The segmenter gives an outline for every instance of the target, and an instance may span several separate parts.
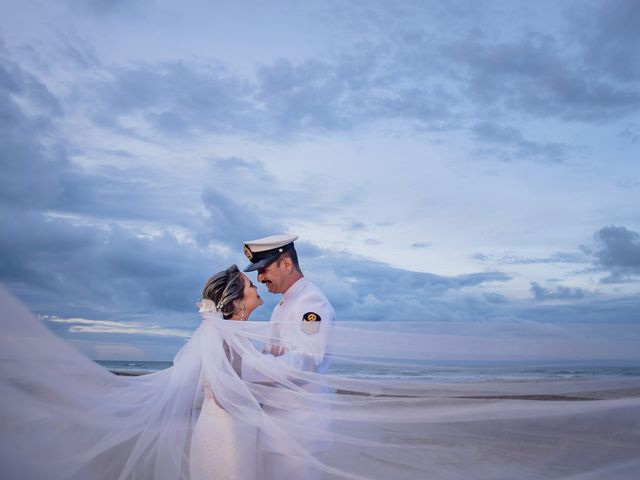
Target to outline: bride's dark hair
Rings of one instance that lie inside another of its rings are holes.
[[[212,300],[216,305],[216,309],[223,314],[223,318],[227,319],[231,317],[235,309],[234,300],[242,300],[245,285],[242,275],[236,264],[234,264],[225,270],[217,273],[210,277],[205,284],[202,293],[202,298]]]

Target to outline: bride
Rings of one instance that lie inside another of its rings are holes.
[[[2,478],[51,479],[108,479],[121,478],[254,480],[258,461],[258,430],[265,427],[287,449],[287,433],[263,413],[258,393],[250,388],[272,389],[278,380],[261,359],[262,355],[250,338],[233,324],[248,320],[252,312],[263,303],[255,285],[233,265],[211,277],[205,284],[199,306],[203,322],[174,359],[174,367],[141,377],[122,377],[113,375],[85,357],[54,335],[7,292],[0,288],[2,332],[0,339],[0,421],[3,427],[0,433],[0,473]],[[241,380],[243,362],[272,383],[249,385]],[[257,334],[253,340],[256,344],[267,338],[265,334]]]
[[[233,418],[217,401],[214,388],[205,380],[203,381],[204,401],[191,439],[190,458],[190,474],[193,479],[223,479],[253,480],[256,476],[258,434],[256,427],[240,419]],[[227,269],[212,276],[207,282],[202,293],[203,299],[200,303],[200,313],[218,311],[227,320],[244,321],[248,320],[253,310],[263,304],[256,287],[245,274],[241,273],[235,264]],[[241,378],[241,357],[224,342],[225,353],[237,375]]]

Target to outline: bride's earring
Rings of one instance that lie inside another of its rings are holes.
[[[245,307],[243,303],[242,305],[241,316],[241,320],[244,321],[245,319]]]

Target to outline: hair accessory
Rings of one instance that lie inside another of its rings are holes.
[[[197,303],[196,304],[199,308],[199,313],[211,312],[215,310],[215,306],[214,302],[209,299],[203,299]]]

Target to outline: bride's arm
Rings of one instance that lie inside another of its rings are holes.
[[[234,349],[230,348],[227,342],[223,340],[223,347],[225,354],[231,365],[233,369],[238,376],[242,378],[241,372],[242,370],[242,358],[240,354]]]
[[[203,385],[203,389],[205,397],[208,399],[212,400],[219,408],[225,410],[223,406],[219,403],[216,397],[210,384],[206,381],[204,381]]]

